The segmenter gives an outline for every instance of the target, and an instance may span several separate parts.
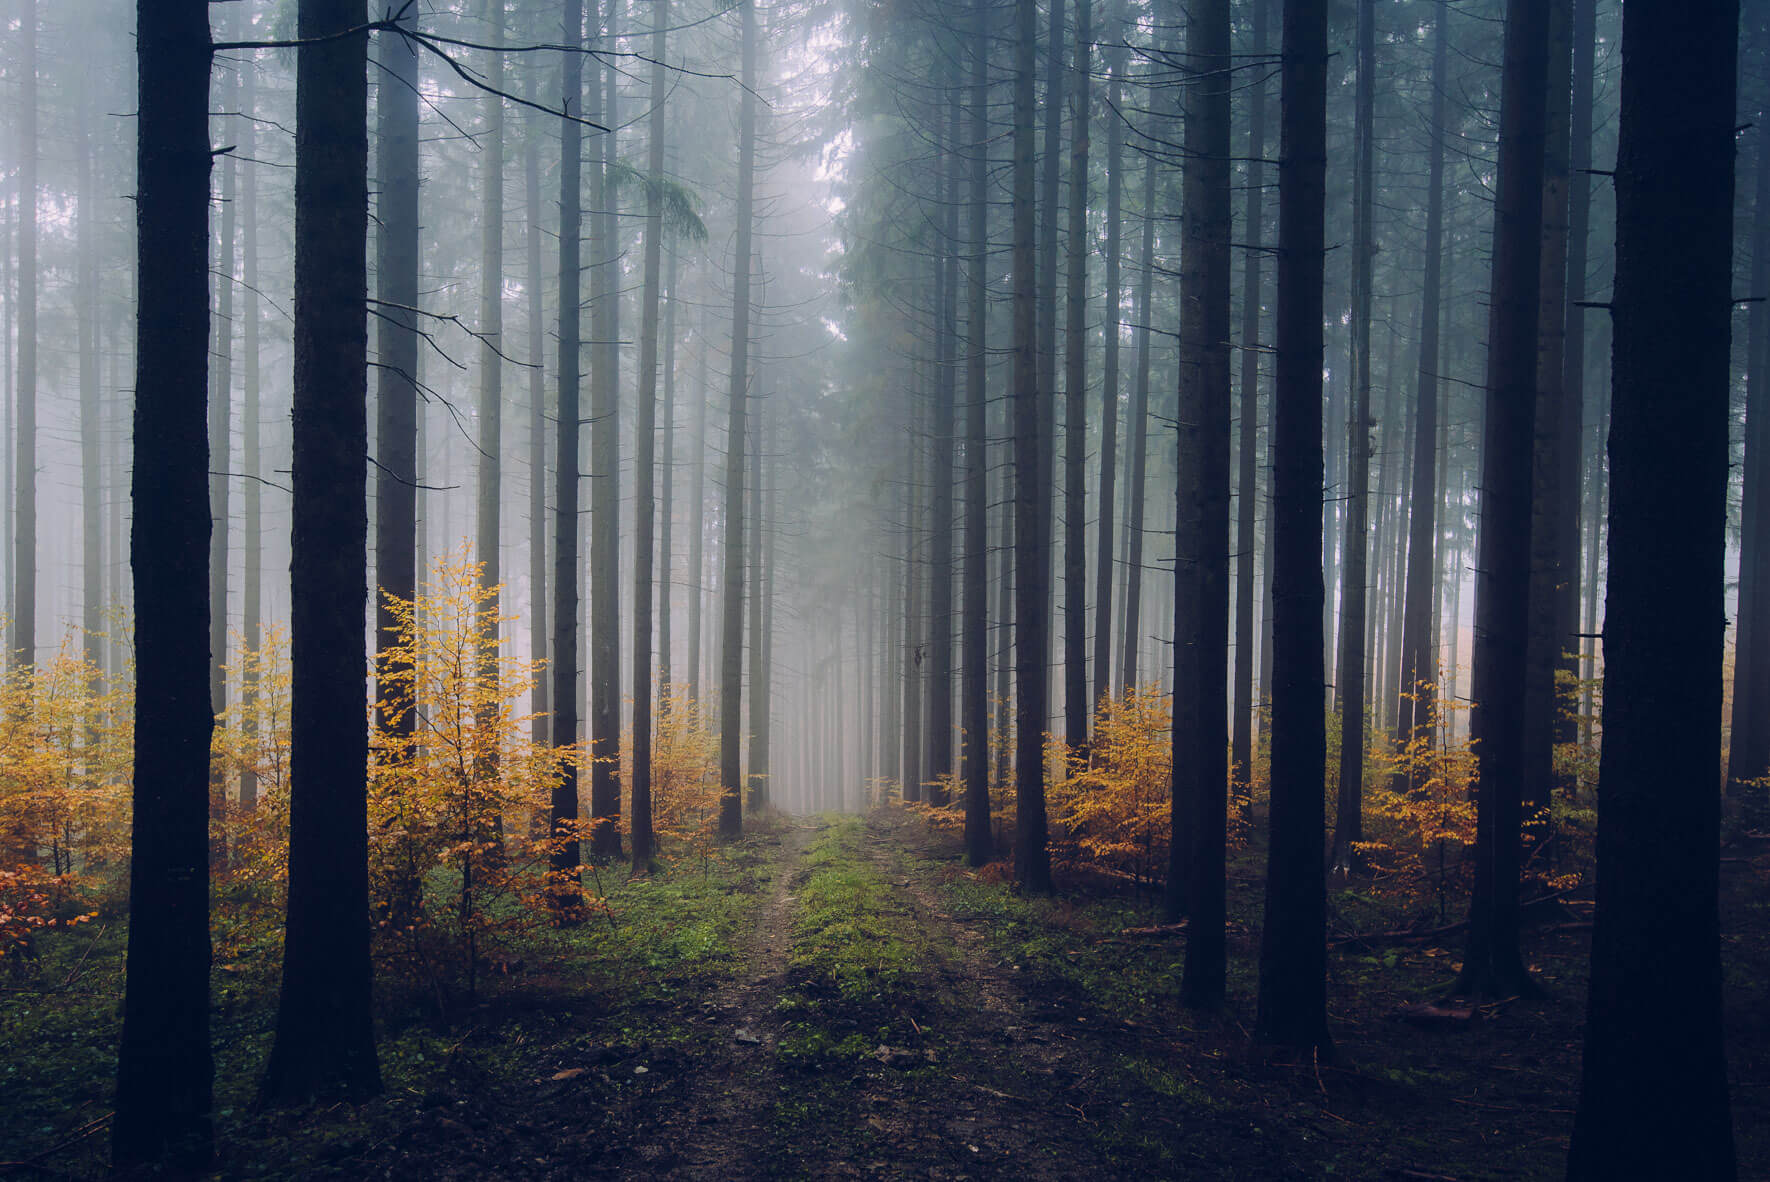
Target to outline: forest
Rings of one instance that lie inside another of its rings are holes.
[[[1160,1178],[1413,1180],[1770,1178],[1770,4],[1723,0],[0,0],[0,1129],[0,1177],[349,1179]]]

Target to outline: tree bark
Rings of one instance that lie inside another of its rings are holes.
[[[1347,425],[1348,470],[1341,570],[1340,647],[1336,685],[1340,715],[1340,758],[1336,815],[1330,871],[1341,878],[1357,872],[1362,861],[1357,846],[1363,839],[1362,816],[1366,720],[1366,609],[1369,543],[1369,476],[1372,420],[1370,405],[1373,236],[1375,0],[1357,0],[1351,312],[1351,397]]]
[[[1013,387],[1012,391],[1015,524],[1016,811],[1016,879],[1023,889],[1043,893],[1051,888],[1045,800],[1043,741],[1047,718],[1049,601],[1049,484],[1042,479],[1046,396],[1050,388],[1040,383],[1038,292],[1034,266],[1034,73],[1036,65],[1036,0],[1018,0],[1013,112],[1012,211]]]
[[[205,1171],[212,1156],[212,1057],[209,1026],[208,761],[212,726],[207,673],[208,463],[204,399],[208,362],[208,210],[211,163],[208,118],[210,35],[205,4],[168,5],[141,0],[136,13],[139,80],[137,188],[138,295],[131,563],[136,585],[137,638],[129,941],[112,1142],[114,1167]],[[27,6],[27,40],[33,40],[34,4]]]
[[[1722,688],[1736,65],[1739,6],[1730,0],[1699,7],[1639,0],[1624,13],[1616,201],[1617,242],[1610,461],[1614,478],[1610,512],[1597,890],[1581,1090],[1567,1171],[1570,1180],[1671,1176],[1731,1180],[1737,1171],[1725,1064],[1718,909],[1720,804],[1714,785]]]
[[[1091,0],[1075,0],[1075,48],[1072,69],[1074,87],[1068,207],[1065,346],[1064,477],[1064,667],[1065,741],[1072,751],[1080,752],[1087,744],[1091,708],[1087,679],[1086,530],[1086,364],[1087,354],[1088,162],[1091,117],[1090,102]]]
[[[1326,981],[1323,780],[1325,741],[1322,617],[1322,324],[1324,244],[1327,17],[1324,0],[1284,0],[1279,183],[1279,241],[1275,338],[1277,353],[1273,447],[1274,614],[1269,842],[1255,1037],[1303,1054],[1331,1055],[1325,1008]]]
[[[1521,792],[1531,505],[1531,462],[1534,413],[1549,0],[1508,0],[1506,19],[1483,455],[1472,680],[1471,736],[1477,745],[1477,829],[1474,849],[1475,875],[1465,960],[1456,985],[1459,992],[1498,997],[1537,993],[1519,950],[1518,895],[1521,864]]]
[[[617,257],[621,250],[612,211],[616,203],[611,129],[597,139],[590,186],[590,257],[592,340],[590,347],[591,398],[589,670],[589,742],[592,857],[603,862],[622,857],[620,761],[621,697],[619,663],[619,483],[618,310],[621,283]],[[591,78],[589,117],[614,129],[619,125],[599,79]],[[614,1],[597,43],[613,46]],[[605,77],[613,74],[611,65],[602,62]]]
[[[1179,460],[1176,511],[1180,522],[1175,615],[1175,708],[1172,741],[1174,775],[1171,850],[1185,852],[1173,860],[1167,897],[1169,917],[1177,919],[1183,901],[1191,918],[1181,995],[1190,1007],[1215,1007],[1225,998],[1227,962],[1225,857],[1227,796],[1230,440],[1231,408],[1231,189],[1230,128],[1233,79],[1229,0],[1198,0],[1190,10],[1186,60],[1192,75],[1187,94],[1185,187],[1189,262],[1182,275]],[[1182,731],[1181,697],[1190,697],[1191,731]],[[1177,871],[1186,874],[1185,899],[1177,898]]]
[[[739,0],[741,39],[738,185],[735,238],[725,485],[719,760],[722,790],[719,830],[723,837],[736,838],[742,831],[741,767],[742,717],[743,592],[745,415],[748,394],[754,176],[756,148],[756,115],[755,106],[756,42],[754,0]]]
[[[578,666],[578,535],[581,355],[581,191],[582,153],[580,124],[569,118],[561,120],[558,304],[558,369],[552,665],[552,741],[561,754],[558,775],[550,795],[549,901],[560,923],[575,920],[581,903],[581,843],[578,838],[579,803],[578,730],[579,689]],[[562,111],[572,116],[583,108],[583,54],[564,53]],[[582,0],[565,0],[562,30],[565,44],[576,47],[584,43]]]
[[[300,0],[299,37],[325,40],[298,52],[297,95],[291,624],[292,707],[289,884],[282,985],[276,1032],[261,1092],[267,1103],[300,1103],[323,1095],[360,1098],[381,1089],[372,1025],[365,771],[368,753],[364,711],[366,552],[366,276],[364,243],[367,229],[366,35],[339,35],[365,22],[363,0]]]
[[[654,446],[662,269],[664,154],[666,78],[665,53],[670,0],[657,0],[652,12],[650,99],[652,105],[648,122],[648,177],[644,226],[642,314],[638,384],[636,400],[633,698],[630,829],[632,864],[641,873],[649,866],[653,851],[652,764],[653,614],[654,588],[655,465]],[[668,597],[668,553],[666,548],[663,596]]]
[[[990,47],[993,31],[992,0],[973,0],[968,145],[970,156],[967,213],[968,279],[966,329],[963,575],[961,645],[962,750],[961,767],[965,798],[965,843],[969,865],[984,866],[993,854],[989,791],[988,543],[986,386],[989,300],[988,288],[989,124],[988,118]]]

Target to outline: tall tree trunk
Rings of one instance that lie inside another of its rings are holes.
[[[530,475],[528,512],[530,656],[534,661],[545,662],[548,651],[546,508],[547,476],[546,448],[545,287],[542,244],[543,239],[540,148],[547,115],[531,107],[525,124],[524,165],[526,232],[526,270],[529,434],[528,461]],[[531,692],[531,739],[538,748],[551,745],[549,679],[543,672],[535,675]],[[524,70],[524,98],[537,104],[537,69]]]
[[[1325,1008],[1326,983],[1323,773],[1325,750],[1321,553],[1323,304],[1327,19],[1324,0],[1285,0],[1283,9],[1276,342],[1275,421],[1273,440],[1274,615],[1269,843],[1255,1036],[1302,1053],[1330,1054]]]
[[[1338,876],[1352,875],[1361,860],[1356,847],[1363,840],[1362,815],[1366,720],[1366,606],[1369,542],[1369,508],[1372,268],[1376,247],[1373,237],[1375,0],[1357,0],[1353,229],[1351,291],[1351,396],[1347,436],[1349,466],[1342,571],[1342,601],[1337,688],[1341,730],[1338,795],[1330,871]],[[1393,425],[1385,422],[1386,436]],[[1393,394],[1393,380],[1386,383]]]
[[[745,403],[748,388],[754,179],[756,146],[755,76],[756,67],[754,0],[740,0],[741,40],[738,185],[735,238],[725,488],[719,756],[722,792],[719,830],[722,836],[733,838],[741,834],[742,818],[740,750],[742,737],[741,697],[743,636],[743,594]]]
[[[658,707],[661,713],[670,710],[672,693],[674,565],[673,561],[676,410],[675,382],[677,297],[679,266],[678,252],[672,248],[666,261],[661,349],[663,398],[662,454],[658,463],[662,476],[658,547],[659,562],[658,623]]]
[[[34,665],[36,624],[36,454],[38,311],[38,180],[38,57],[37,0],[22,0],[19,73],[22,91],[18,117],[19,155],[18,159],[17,304],[16,386],[12,420],[16,423],[13,475],[14,499],[12,510],[13,550],[11,602],[11,648],[14,659],[26,666]]]
[[[953,611],[955,438],[959,232],[959,95],[958,57],[954,53],[948,75],[947,109],[938,116],[946,139],[939,169],[943,244],[936,259],[940,279],[931,459],[931,496],[928,712],[926,776],[930,803],[943,807],[948,801],[953,759]]]
[[[364,243],[367,229],[366,34],[341,35],[365,22],[363,0],[300,0],[299,37],[326,40],[298,52],[297,94],[291,623],[292,713],[289,871],[282,986],[275,1036],[261,1092],[267,1103],[299,1103],[322,1095],[363,1096],[381,1090],[372,1023],[365,772],[368,751],[363,703],[365,658],[363,630],[366,583],[366,275]]]
[[[1171,865],[1167,897],[1169,914],[1177,919],[1182,901],[1191,914],[1181,998],[1187,1005],[1212,1008],[1224,1000],[1227,967],[1225,856],[1227,794],[1230,440],[1231,402],[1231,193],[1230,130],[1233,77],[1229,0],[1199,0],[1190,11],[1186,61],[1192,75],[1187,92],[1185,193],[1188,266],[1183,270],[1178,462],[1174,712]],[[1193,728],[1182,730],[1182,699]]]
[[[1126,692],[1139,687],[1140,609],[1141,603],[1148,434],[1148,398],[1150,383],[1153,304],[1156,175],[1158,166],[1152,155],[1145,163],[1140,285],[1136,303],[1138,331],[1136,371],[1127,422],[1129,454],[1126,499],[1128,513],[1125,544],[1125,602],[1120,664],[1120,686]]]
[[[1568,1165],[1568,1178],[1673,1177],[1732,1179],[1736,1166],[1724,1050],[1718,895],[1720,807],[1714,784],[1722,690],[1736,65],[1739,7],[1730,0],[1699,6],[1641,0],[1625,10],[1616,193],[1617,253],[1613,306],[1614,376],[1609,452],[1614,479],[1610,517],[1597,894],[1581,1091]]]
[[[973,0],[967,150],[971,153],[967,210],[968,284],[965,373],[964,560],[961,647],[962,776],[965,798],[965,839],[968,863],[974,867],[985,865],[993,854],[989,794],[988,602],[987,389],[989,134],[988,116],[990,48],[993,27],[991,0]]]
[[[1577,556],[1564,556],[1559,549],[1563,524],[1562,500],[1578,491],[1562,489],[1567,441],[1562,437],[1568,219],[1571,0],[1550,0],[1541,240],[1536,367],[1536,401],[1532,466],[1532,507],[1522,763],[1523,824],[1536,874],[1544,873],[1553,833],[1549,817],[1554,780],[1554,746],[1559,700],[1554,676],[1567,638],[1558,631],[1564,570],[1577,565]]]
[[[1408,507],[1408,538],[1398,705],[1394,732],[1398,743],[1429,741],[1438,676],[1436,634],[1430,615],[1433,590],[1441,585],[1441,569],[1437,560],[1438,504],[1436,463],[1439,427],[1438,400],[1442,354],[1440,334],[1443,259],[1445,95],[1448,84],[1449,4],[1439,0],[1435,15],[1426,230],[1417,379],[1412,494]]]
[[[1122,330],[1122,261],[1123,121],[1120,117],[1128,31],[1124,0],[1113,0],[1109,21],[1110,39],[1103,54],[1109,75],[1106,123],[1106,194],[1104,261],[1105,316],[1103,326],[1101,421],[1095,586],[1092,703],[1096,710],[1113,692],[1112,667],[1115,497],[1117,480],[1120,365],[1120,338]]]
[[[702,669],[703,607],[705,600],[705,475],[707,451],[707,418],[712,395],[709,377],[710,315],[707,304],[703,304],[696,335],[698,348],[697,399],[693,448],[694,452],[690,494],[688,637],[687,669],[689,698],[699,704]]]
[[[137,640],[129,941],[112,1142],[114,1167],[204,1172],[212,1157],[212,1057],[209,1025],[208,758],[213,722],[207,683],[207,450],[204,400],[208,367],[209,27],[205,5],[164,5],[142,0],[136,12],[139,85],[136,207],[138,255],[137,346],[131,559],[136,584]],[[34,3],[27,6],[27,41],[33,41]]]
[[[1744,823],[1755,828],[1770,820],[1770,793],[1761,781],[1770,771],[1770,622],[1764,615],[1766,589],[1770,587],[1770,545],[1765,544],[1770,528],[1770,499],[1764,470],[1770,456],[1770,304],[1761,300],[1749,306],[1741,511],[1739,583],[1727,774],[1728,794],[1739,802]],[[1761,296],[1770,290],[1770,148],[1759,134],[1751,243],[1750,296]],[[1761,107],[1760,127],[1770,126],[1770,106]]]
[[[662,263],[665,106],[667,74],[664,62],[670,0],[656,0],[652,13],[650,99],[652,106],[648,122],[648,177],[644,226],[642,314],[638,384],[636,391],[633,682],[631,782],[631,850],[634,869],[641,872],[648,867],[653,851],[652,758],[653,620],[654,586],[655,464],[654,449]],[[667,604],[668,551],[666,547],[662,593]]]
[[[417,481],[419,246],[419,102],[416,45],[402,35],[385,34],[378,41],[379,88],[377,101],[376,338],[377,465],[375,472],[376,530],[376,725],[388,736],[376,759],[395,764],[409,760],[416,727],[411,661],[399,605],[414,602],[417,586],[416,553]],[[402,876],[389,903],[390,916],[405,923],[415,919],[422,900],[422,876],[414,873]]]
[[[764,770],[759,764],[757,738],[764,726],[762,696],[759,688],[765,677],[761,640],[763,601],[761,596],[763,516],[762,463],[764,404],[759,401],[751,423],[749,457],[748,515],[753,527],[748,563],[747,587],[749,676],[750,695],[748,701],[749,770],[746,779],[746,811],[758,814],[767,808],[769,795]]]
[[[591,344],[590,601],[589,628],[589,749],[591,788],[591,856],[606,861],[622,856],[620,758],[622,696],[619,675],[619,483],[618,310],[621,284],[617,259],[621,249],[612,211],[618,199],[612,166],[614,129],[598,138],[590,185],[590,265],[593,337]],[[590,118],[612,129],[619,127],[609,91],[592,78]],[[615,0],[610,0],[607,20],[597,41],[605,48],[614,48]],[[603,62],[605,80],[612,79],[613,66]]]
[[[1034,267],[1034,73],[1036,65],[1036,0],[1018,0],[1013,121],[1012,210],[1013,376],[1012,400],[1015,484],[1016,796],[1016,878],[1023,889],[1044,893],[1051,888],[1044,786],[1043,740],[1047,718],[1049,611],[1049,483],[1042,479],[1045,411],[1042,405],[1050,389],[1041,383],[1038,341],[1038,289]],[[1047,137],[1047,149],[1054,147],[1054,137]]]
[[[213,271],[216,315],[214,320],[208,420],[210,464],[209,483],[211,518],[209,570],[210,628],[210,682],[212,713],[222,716],[227,708],[229,507],[233,337],[234,333],[235,244],[237,221],[237,159],[229,152],[222,164],[220,233]],[[225,827],[220,824],[225,811],[225,776],[219,760],[212,765],[211,809],[217,823],[212,826],[212,839],[222,843],[215,853],[225,860]],[[226,142],[231,143],[232,123],[224,115],[238,109],[238,68],[223,87],[221,128]]]
[[[1537,992],[1520,954],[1518,923],[1525,637],[1528,598],[1532,435],[1534,414],[1549,0],[1508,0],[1494,231],[1493,264],[1474,635],[1471,734],[1477,745],[1477,830],[1474,848],[1475,875],[1465,960],[1457,981],[1458,991],[1501,997]]]
[[[242,70],[240,152],[248,163],[240,178],[242,291],[241,295],[242,337],[242,651],[256,654],[261,646],[263,548],[262,531],[261,353],[256,142],[256,63],[249,61]],[[258,732],[257,673],[247,669],[241,679],[241,727],[249,737]],[[240,773],[239,804],[245,811],[257,807],[258,777],[249,766]]]
[[[1249,126],[1247,185],[1243,237],[1247,244],[1243,257],[1241,336],[1239,358],[1239,425],[1237,465],[1235,612],[1232,737],[1230,763],[1231,789],[1243,822],[1249,819],[1251,809],[1253,696],[1255,649],[1255,563],[1258,496],[1257,449],[1259,410],[1259,340],[1262,282],[1266,69],[1263,63],[1248,84]],[[1253,0],[1250,54],[1258,61],[1268,52],[1268,0]]]
[[[488,91],[482,94],[481,258],[480,262],[479,361],[477,414],[479,431],[476,491],[476,554],[481,588],[489,591],[501,585],[500,539],[502,423],[502,361],[504,253],[504,116],[502,95]],[[487,26],[486,84],[496,91],[504,90],[504,0],[485,0],[484,13]],[[477,622],[482,677],[496,677],[498,595],[479,600]]]
[[[99,301],[95,206],[99,203],[92,168],[94,149],[90,139],[90,94],[75,98],[77,122],[77,204],[76,215],[77,265],[75,293],[77,326],[81,492],[81,620],[84,657],[96,672],[104,668],[104,644],[102,614],[102,486],[100,390],[98,324]]]
[[[1065,739],[1071,750],[1080,751],[1087,743],[1091,705],[1088,695],[1086,630],[1086,452],[1087,262],[1089,242],[1087,223],[1089,141],[1091,120],[1090,102],[1091,0],[1075,0],[1075,42],[1067,244],[1064,407],[1064,671]]]
[[[578,538],[581,354],[581,127],[576,118],[583,100],[583,54],[564,53],[561,134],[557,365],[558,369],[552,665],[552,741],[560,753],[559,776],[550,793],[549,901],[559,922],[575,921],[581,905],[581,844],[578,838],[579,806],[579,768],[575,750],[579,740],[578,612],[579,608]],[[565,0],[562,31],[565,45],[576,47],[584,43],[582,0]]]

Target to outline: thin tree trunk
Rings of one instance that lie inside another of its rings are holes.
[[[11,649],[15,660],[27,667],[35,663],[36,607],[36,455],[38,308],[38,258],[37,251],[38,159],[37,0],[22,0],[19,73],[23,90],[18,113],[18,187],[16,361],[16,384],[12,420],[15,424],[13,479],[14,501],[10,518],[13,534],[13,554],[10,614],[12,625]]]
[[[502,416],[502,361],[504,254],[504,115],[501,95],[489,91],[482,94],[481,258],[480,262],[479,359],[477,414],[479,427],[476,492],[476,555],[481,589],[490,590],[500,587]],[[486,84],[495,91],[504,90],[504,0],[485,0],[484,13],[487,26]],[[478,621],[481,677],[495,678],[499,637],[497,633],[498,595],[478,600]]]
[[[1142,271],[1137,303],[1137,369],[1126,427],[1130,452],[1126,498],[1127,506],[1124,627],[1121,642],[1121,689],[1127,692],[1139,687],[1140,614],[1144,539],[1144,511],[1148,441],[1148,398],[1150,383],[1153,301],[1156,175],[1158,166],[1153,156],[1146,161],[1143,192]]]
[[[948,108],[939,117],[946,141],[939,168],[942,217],[942,247],[935,261],[939,271],[936,375],[933,405],[930,505],[932,524],[930,555],[928,726],[926,735],[928,798],[931,804],[943,807],[948,801],[953,759],[953,610],[955,441],[959,232],[959,79],[955,54],[948,78]]]
[[[261,647],[263,557],[262,528],[261,354],[256,139],[256,62],[248,62],[242,70],[240,153],[248,163],[240,179],[242,277],[241,314],[243,319],[242,394],[242,650],[256,655]],[[251,737],[258,733],[257,677],[248,669],[241,678],[241,713],[243,733]],[[242,810],[253,810],[257,804],[258,776],[249,765],[241,770],[238,799]]]
[[[704,552],[705,532],[705,475],[707,448],[707,422],[711,393],[708,364],[710,344],[709,324],[710,316],[707,305],[703,304],[697,333],[699,358],[697,382],[697,401],[693,448],[694,452],[690,499],[688,637],[687,671],[689,682],[688,691],[691,701],[700,702],[705,574]]]
[[[1244,823],[1250,818],[1252,793],[1255,636],[1255,592],[1256,517],[1258,502],[1257,445],[1259,413],[1259,337],[1262,287],[1263,211],[1266,85],[1263,64],[1248,85],[1249,129],[1246,203],[1243,236],[1248,246],[1243,255],[1242,318],[1239,363],[1239,419],[1237,493],[1233,707],[1230,776],[1238,811]],[[1253,0],[1251,55],[1258,60],[1268,52],[1268,0]]]
[[[973,0],[968,145],[970,164],[967,233],[969,252],[966,334],[964,570],[961,637],[962,703],[962,775],[965,798],[965,838],[968,864],[977,867],[989,862],[992,852],[989,782],[988,610],[987,389],[989,134],[988,116],[990,45],[993,28],[991,0]],[[1109,324],[1109,341],[1116,332]]]
[[[526,280],[529,377],[528,389],[529,415],[529,643],[531,659],[543,663],[548,655],[546,508],[547,476],[546,448],[545,287],[542,245],[543,240],[540,147],[547,115],[530,107],[525,125],[524,163],[526,230]],[[539,749],[551,745],[549,679],[542,671],[534,677],[531,695],[531,740]],[[538,69],[524,70],[524,99],[536,104]]]
[[[734,259],[732,330],[729,383],[729,411],[725,479],[721,677],[720,703],[721,835],[734,839],[742,830],[741,765],[742,714],[741,705],[743,630],[744,465],[750,321],[754,176],[756,148],[756,113],[755,108],[756,42],[754,0],[739,0],[741,35],[738,186]]]
[[[650,100],[652,105],[648,129],[648,180],[644,226],[642,315],[636,412],[634,574],[633,693],[630,826],[632,862],[636,872],[647,869],[653,851],[652,758],[653,623],[654,583],[655,469],[654,442],[662,272],[665,103],[667,77],[665,54],[670,0],[656,0],[652,13]],[[666,548],[662,592],[667,603],[668,552]]]
[[[578,837],[579,802],[578,733],[578,537],[580,413],[581,172],[582,156],[580,124],[571,118],[561,119],[561,139],[557,357],[558,373],[552,666],[552,740],[560,753],[559,774],[550,795],[549,901],[558,922],[574,922],[581,906],[581,844]],[[562,111],[575,116],[583,105],[583,55],[564,53]],[[583,44],[582,0],[564,0],[563,41],[571,47]]]
[[[1366,605],[1369,541],[1369,509],[1372,265],[1376,247],[1373,239],[1375,0],[1357,0],[1353,227],[1351,293],[1351,393],[1347,433],[1349,469],[1346,493],[1337,689],[1341,732],[1338,794],[1330,872],[1343,877],[1359,869],[1357,846],[1363,839],[1362,820],[1366,699]],[[1386,436],[1393,425],[1385,422]]]
[[[1064,670],[1065,740],[1071,750],[1079,752],[1087,743],[1091,705],[1088,695],[1086,631],[1086,442],[1087,262],[1089,243],[1087,221],[1090,100],[1091,0],[1075,0],[1075,51],[1072,65],[1074,87],[1068,205],[1065,344],[1064,475]]]
[[[590,273],[592,287],[591,404],[589,675],[589,745],[593,858],[605,861],[622,857],[620,761],[621,696],[619,667],[619,484],[618,309],[621,281],[618,271],[619,240],[612,211],[616,203],[616,186],[612,179],[612,130],[597,139],[590,186]],[[614,108],[600,82],[592,78],[590,119],[617,128]],[[599,44],[613,46],[615,0],[611,0]],[[603,62],[604,77],[612,77],[614,67]]]
[[[1436,459],[1439,430],[1438,400],[1442,354],[1440,332],[1443,261],[1445,97],[1448,84],[1449,4],[1439,0],[1435,15],[1426,230],[1416,394],[1417,405],[1412,497],[1408,507],[1408,545],[1398,707],[1394,732],[1398,743],[1429,742],[1438,678],[1436,634],[1429,617],[1433,590],[1442,585],[1442,573],[1436,558],[1439,533]]]
[[[1566,638],[1558,630],[1564,570],[1578,563],[1558,550],[1564,523],[1563,500],[1578,493],[1562,487],[1568,441],[1562,437],[1566,291],[1568,223],[1571,0],[1550,0],[1541,244],[1536,365],[1536,400],[1532,465],[1532,506],[1522,762],[1523,827],[1529,838],[1528,858],[1537,863],[1553,858],[1550,813],[1554,781],[1554,743],[1559,702],[1554,676]],[[1544,873],[1547,864],[1538,864],[1535,873]]]
[[[1049,483],[1045,478],[1045,425],[1051,385],[1041,381],[1038,285],[1034,267],[1033,119],[1037,0],[1018,0],[1013,131],[1012,198],[1013,351],[1012,402],[1015,483],[1016,793],[1016,879],[1023,889],[1040,893],[1052,889],[1045,805],[1043,741],[1047,720],[1049,613]],[[1057,23],[1060,29],[1062,0],[1052,0]],[[1061,40],[1051,46],[1052,54],[1061,56]],[[1054,149],[1056,137],[1046,136],[1047,151]],[[1053,268],[1055,241],[1048,241]],[[1046,210],[1054,230],[1054,210]],[[1054,279],[1050,267],[1041,274]],[[1046,190],[1054,193],[1054,178]]]
[[[1120,117],[1128,31],[1124,0],[1114,0],[1108,20],[1111,39],[1103,54],[1109,72],[1106,156],[1107,185],[1104,260],[1105,315],[1103,331],[1101,414],[1093,651],[1093,708],[1098,709],[1113,693],[1112,667],[1115,497],[1117,476],[1120,367],[1120,338],[1122,330],[1122,265],[1123,121]]]

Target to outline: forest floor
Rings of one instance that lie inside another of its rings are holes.
[[[247,1178],[543,1179],[976,1178],[1500,1179],[1561,1177],[1576,1095],[1587,935],[1568,922],[1546,922],[1528,932],[1526,953],[1551,997],[1409,1015],[1405,1007],[1443,999],[1459,939],[1338,944],[1329,960],[1333,1061],[1283,1062],[1250,1045],[1260,894],[1255,850],[1231,862],[1231,1001],[1219,1014],[1194,1015],[1176,1001],[1185,936],[1161,929],[1149,902],[1074,889],[1050,899],[1017,896],[994,868],[963,870],[956,839],[898,807],[859,817],[770,819],[710,864],[608,885],[610,918],[564,934],[541,929],[474,1002],[425,1003],[418,985],[381,985],[383,1096],[367,1104],[264,1113],[251,1104],[274,1016],[275,943],[248,923],[218,932],[216,1014],[219,1176]],[[36,977],[0,992],[0,1176],[97,1177],[103,1170],[121,958],[119,923],[46,939]],[[1770,1175],[1770,841],[1724,862],[1729,1054],[1742,1178]]]

